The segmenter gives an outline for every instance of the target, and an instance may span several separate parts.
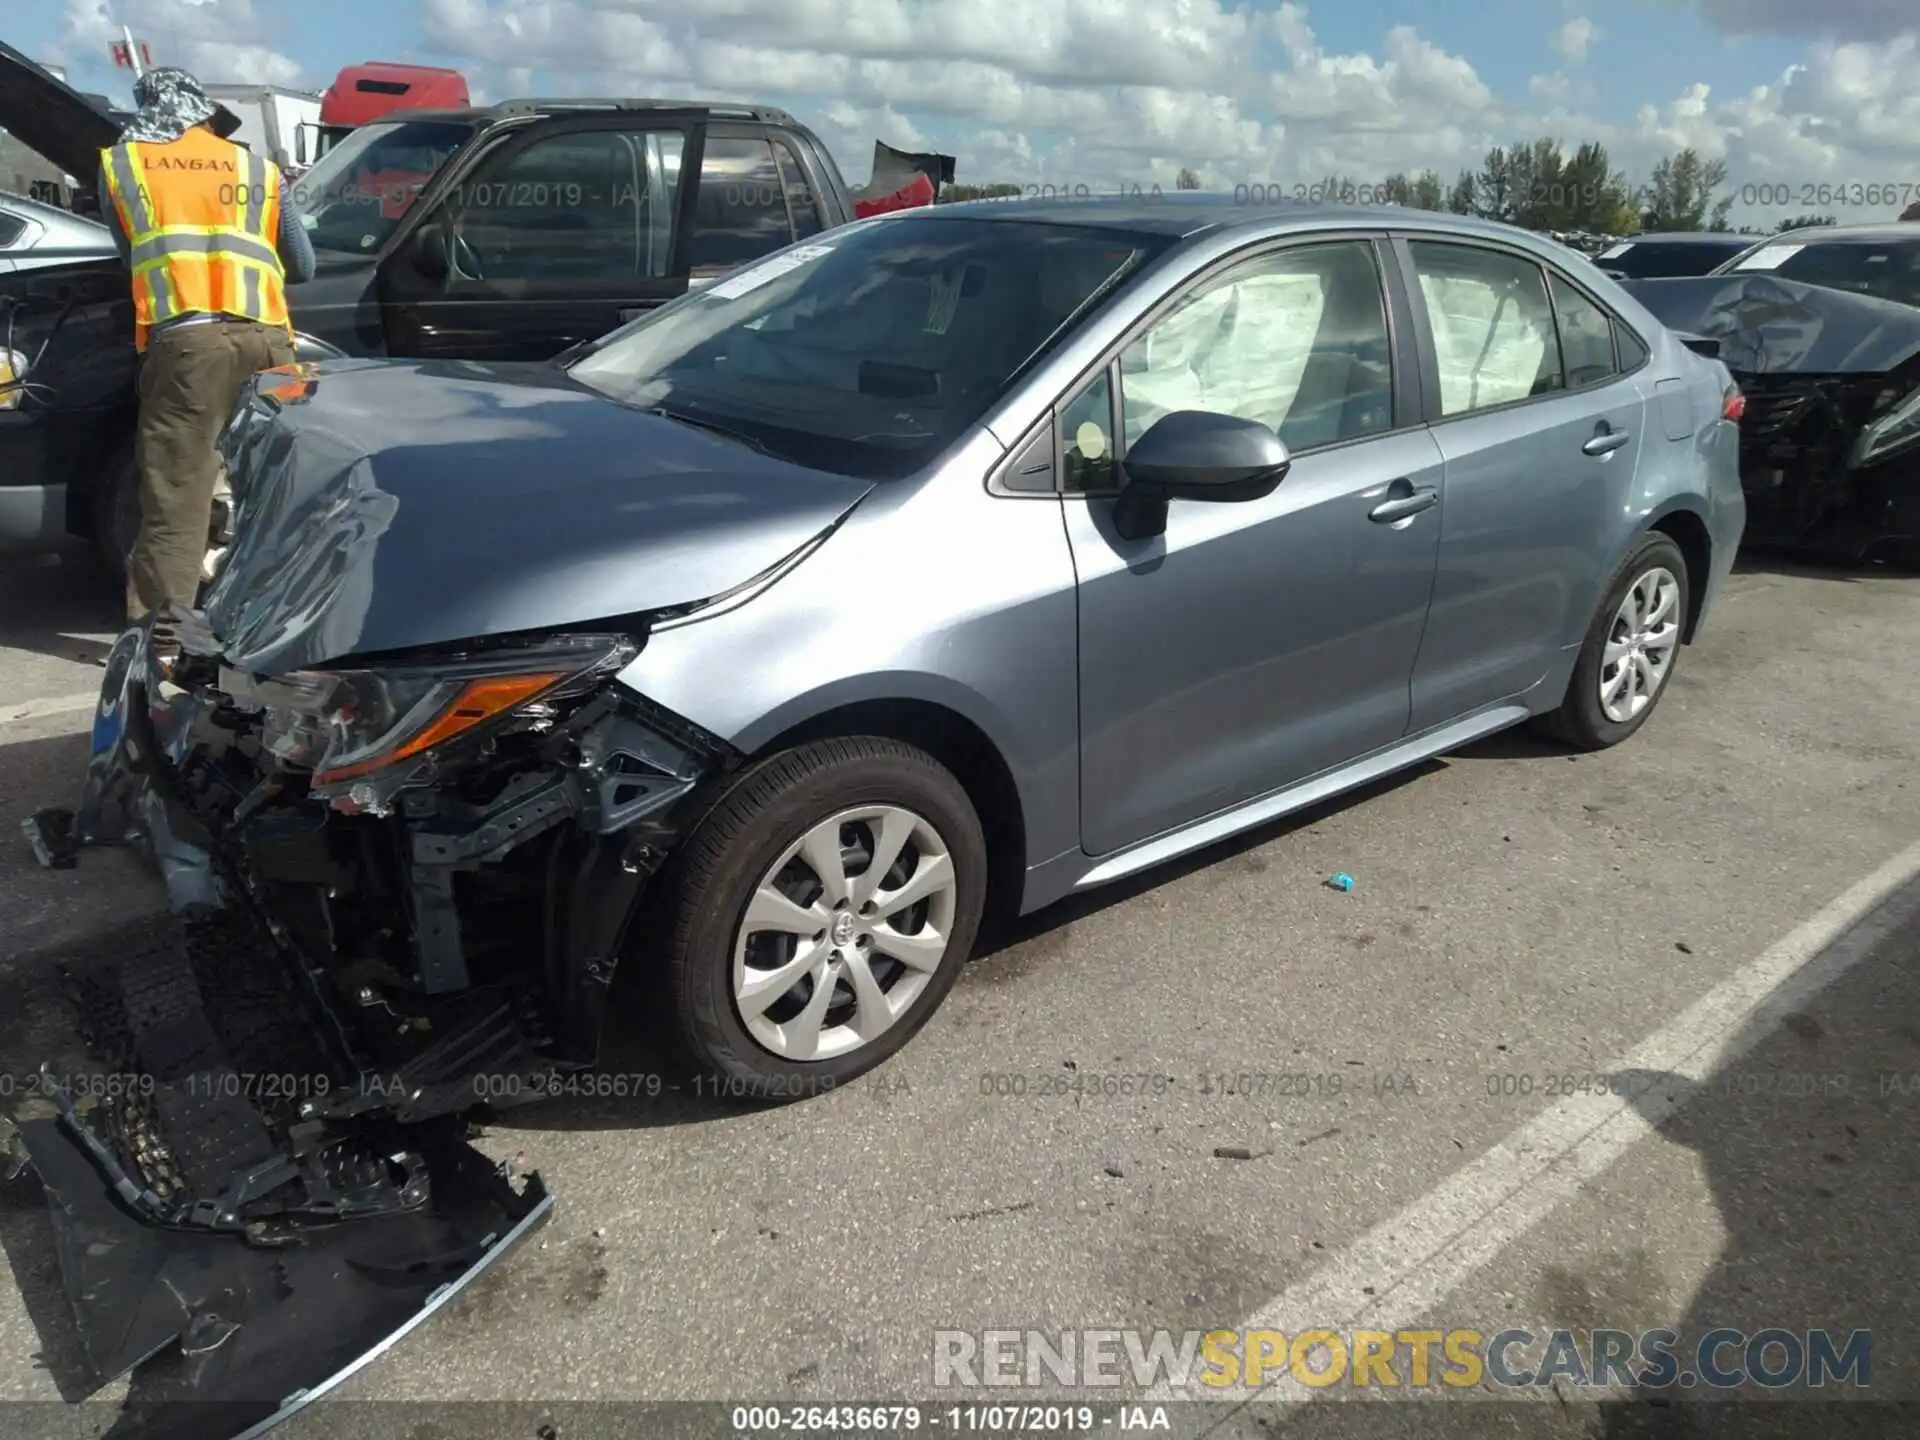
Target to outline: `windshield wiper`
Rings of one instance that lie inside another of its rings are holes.
[[[730,439],[770,458],[783,458],[759,440],[746,433],[711,420],[668,409],[662,406],[653,406],[642,412],[660,417]]]

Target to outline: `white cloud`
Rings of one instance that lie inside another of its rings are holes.
[[[1915,0],[1672,0],[1728,31],[1810,35],[1802,61],[1767,84],[1736,93],[1715,82],[1714,57],[1702,55],[1695,84],[1636,114],[1624,114],[1585,64],[1602,33],[1570,3],[1542,28],[1560,67],[1506,93],[1495,92],[1468,57],[1449,52],[1408,24],[1388,27],[1366,49],[1345,53],[1322,44],[1309,6],[1284,0],[700,0],[419,0],[421,39],[467,72],[477,100],[548,92],[748,100],[784,105],[821,133],[857,184],[873,141],[954,152],[963,177],[1109,189],[1170,185],[1185,166],[1214,186],[1253,181],[1307,184],[1337,171],[1365,180],[1432,167],[1450,179],[1493,147],[1551,133],[1570,145],[1595,138],[1635,177],[1683,144],[1726,161],[1734,185],[1787,187],[1920,185],[1920,38]],[[116,0],[114,12],[155,44],[156,57],[186,64],[204,79],[325,83],[276,44],[277,13],[260,0]],[[117,31],[99,0],[66,0],[66,56],[99,60]],[[1735,213],[1756,223],[1783,218],[1777,207]],[[1876,215],[1828,204],[1790,207]]]
[[[250,0],[117,0],[111,9],[101,0],[66,0],[62,37],[52,58],[71,65],[102,60],[111,45],[121,40],[122,24],[150,47],[155,65],[180,65],[205,83],[318,84],[318,77],[307,74],[300,63],[272,45],[267,15]]]
[[[1568,63],[1576,66],[1584,64],[1594,42],[1599,38],[1600,32],[1592,21],[1583,16],[1576,16],[1566,21],[1558,30],[1554,39],[1554,48]]]

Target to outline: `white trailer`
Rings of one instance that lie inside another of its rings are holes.
[[[204,87],[208,95],[239,116],[242,125],[232,138],[272,160],[285,172],[298,172],[315,160],[321,102],[319,94],[272,85],[232,85],[210,84]]]

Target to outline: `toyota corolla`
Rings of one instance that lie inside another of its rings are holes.
[[[1585,749],[1619,744],[1647,724],[1732,563],[1745,518],[1737,462],[1741,398],[1721,363],[1691,350],[1579,255],[1518,230],[1425,212],[1241,207],[1200,195],[1150,203],[956,205],[866,221],[781,252],[548,365],[338,361],[262,375],[222,438],[236,503],[230,548],[201,608],[130,630],[112,654],[83,803],[28,826],[47,863],[72,864],[86,843],[139,839],[161,864],[187,941],[93,995],[120,1069],[153,1085],[28,1127],[27,1148],[52,1189],[84,1330],[103,1378],[180,1339],[200,1393],[274,1407],[316,1393],[393,1330],[412,1324],[545,1215],[545,1191],[507,1187],[445,1128],[479,1099],[535,1098],[594,1063],[614,972],[718,1093],[802,1097],[881,1065],[936,1013],[991,910],[1035,911],[1523,722]],[[263,1097],[203,1077],[297,1064],[316,1080]]]

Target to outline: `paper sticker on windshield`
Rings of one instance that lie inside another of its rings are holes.
[[[830,253],[833,247],[822,245],[805,245],[773,256],[710,287],[706,293],[724,299],[738,298],[782,276]]]
[[[1600,252],[1596,258],[1602,260],[1617,258],[1625,254],[1633,248],[1633,244],[1629,242],[1620,242]]]
[[[1787,260],[1804,249],[1804,245],[1789,244],[1770,247],[1751,253],[1734,268],[1743,271],[1776,269]]]

